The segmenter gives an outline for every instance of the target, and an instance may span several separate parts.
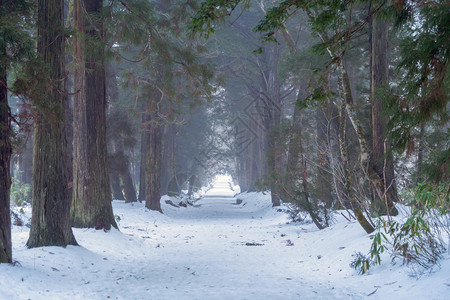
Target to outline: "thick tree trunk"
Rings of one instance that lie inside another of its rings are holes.
[[[372,148],[371,163],[373,170],[382,180],[381,189],[379,192],[375,191],[374,194],[373,204],[376,211],[381,215],[387,215],[387,208],[391,214],[396,214],[393,202],[398,202],[398,198],[394,172],[394,168],[392,155],[389,151],[389,142],[386,138],[386,121],[382,113],[383,108],[382,99],[378,96],[377,92],[384,84],[388,83],[388,61],[387,57],[388,45],[388,27],[386,21],[382,17],[375,15],[372,20],[371,51],[371,90],[372,112]]]
[[[12,150],[10,138],[11,132],[11,123],[10,119],[7,92],[7,77],[6,66],[0,64],[0,263],[12,263],[12,257],[11,225],[10,208],[10,188],[11,184],[10,171],[10,162]],[[0,56],[6,56],[6,50],[3,46],[0,50]],[[0,8],[3,4],[1,0],[0,0]]]
[[[64,88],[64,35],[64,0],[38,0],[38,35],[37,51],[49,71],[48,85],[41,92],[38,101],[38,117],[35,123],[34,130],[33,165],[33,205],[31,227],[27,244],[28,248],[46,246],[64,246],[77,244],[72,232],[69,215],[70,211],[70,196],[67,178],[66,155],[66,148],[64,120],[65,95]],[[39,107],[42,102],[46,106]]]
[[[75,44],[75,72],[74,85],[76,93],[74,101],[74,157],[73,180],[73,196],[71,214],[71,218],[74,227],[85,227],[109,230],[112,226],[117,228],[112,209],[109,178],[107,164],[106,129],[106,102],[105,89],[104,50],[102,45],[97,45],[93,42],[101,41],[102,31],[102,22],[99,17],[102,9],[102,0],[91,1],[81,0],[74,3],[74,25],[77,30]]]
[[[160,179],[161,173],[162,151],[162,131],[163,127],[157,119],[157,113],[152,112],[151,120],[147,122],[146,127],[149,133],[148,145],[146,151],[145,178],[145,205],[148,209],[162,212],[160,204],[161,194]]]

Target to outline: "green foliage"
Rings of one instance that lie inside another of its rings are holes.
[[[378,232],[373,235],[369,236],[372,240],[372,242],[370,250],[370,255],[372,262],[373,265],[380,264],[381,262],[381,254],[385,251],[385,247],[382,243],[382,237],[385,242],[387,240],[386,236],[381,232]]]
[[[206,48],[186,30],[187,17],[196,6],[196,1],[159,1],[151,3],[143,0],[124,1],[114,2],[107,10],[109,17],[105,19],[106,36],[109,44],[109,55],[122,62],[123,67],[124,87],[134,90],[136,98],[150,100],[155,102],[160,101],[157,106],[161,113],[165,113],[166,109],[176,113],[175,108],[181,104],[189,105],[193,103],[197,104],[202,102],[202,98],[208,99],[216,89],[211,83],[214,74],[208,60],[203,57]],[[159,93],[161,97],[154,95]]]
[[[31,185],[20,182],[20,180],[15,177],[12,178],[12,183],[10,193],[10,198],[12,202],[12,206],[22,206],[26,203],[32,203]]]
[[[221,19],[226,16],[230,16],[231,14],[241,2],[247,7],[250,1],[248,0],[206,0],[208,1],[203,1],[200,7],[196,12],[195,16],[192,17],[188,27],[191,31],[200,33],[206,37],[215,32],[213,22]]]
[[[441,1],[416,6],[412,4],[405,4],[397,13],[397,22],[401,40],[399,48],[400,61],[396,69],[400,79],[398,87],[393,88],[385,98],[387,111],[390,118],[388,126],[388,131],[396,149],[400,152],[412,148],[417,128],[424,124],[445,128],[449,118],[448,113],[448,105],[450,90],[449,62],[450,58],[450,11],[448,7],[448,1]],[[443,169],[448,168],[448,162],[444,162],[446,156],[448,161],[450,145],[448,144],[433,150],[429,162],[430,167],[434,166],[434,170],[439,172],[430,172],[433,181],[437,182],[448,180],[448,175],[442,174]]]
[[[370,268],[371,265],[373,265],[373,262],[365,255],[360,252],[356,252],[351,256],[355,258],[353,260],[350,264],[350,267],[358,271],[358,273],[362,275],[366,273]]]
[[[378,232],[371,236],[372,242],[370,253],[369,265],[381,264],[381,255],[387,248],[393,260],[397,258],[402,258],[404,264],[408,265],[419,275],[425,270],[431,270],[434,266],[438,264],[446,248],[446,244],[443,239],[443,233],[449,234],[450,230],[449,215],[450,211],[449,188],[449,183],[436,186],[423,184],[418,187],[415,193],[411,208],[411,213],[404,223],[392,220],[387,222],[379,217]],[[363,260],[359,255],[357,258],[359,263],[357,267],[361,268]],[[355,260],[352,266],[355,267]]]

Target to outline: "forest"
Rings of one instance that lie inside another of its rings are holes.
[[[450,65],[450,0],[0,0],[0,299],[173,299],[317,299],[406,298],[416,293],[418,299],[445,299],[450,291],[450,126],[449,119]]]

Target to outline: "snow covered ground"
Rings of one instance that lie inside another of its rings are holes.
[[[29,232],[27,227],[13,226],[13,254],[16,265],[0,265],[0,299],[358,299],[450,299],[450,259],[448,255],[441,261],[442,267],[431,274],[423,276],[420,280],[411,277],[409,269],[401,264],[392,265],[386,254],[381,265],[370,270],[368,274],[361,276],[349,267],[354,251],[367,253],[371,241],[358,224],[337,216],[336,222],[332,227],[319,231],[311,224],[287,224],[287,214],[271,207],[270,196],[259,193],[241,194],[238,202],[225,177],[216,183],[194,206],[176,208],[165,203],[166,196],[161,200],[164,214],[148,211],[142,203],[126,204],[120,201],[113,201],[114,213],[119,216],[120,230],[106,232],[89,229],[73,229],[80,247],[48,247],[29,249],[25,247]]]

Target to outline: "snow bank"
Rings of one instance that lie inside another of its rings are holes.
[[[386,253],[382,258],[382,265],[375,267],[362,277],[349,267],[354,251],[368,252],[371,240],[356,222],[349,222],[337,213],[334,225],[319,232],[312,224],[292,224],[284,212],[272,207],[269,193],[244,193],[236,196],[228,190],[225,194],[213,191],[203,197],[192,206],[178,208],[164,202],[172,198],[163,197],[161,203],[164,214],[147,210],[142,203],[126,204],[120,201],[113,201],[114,211],[119,220],[120,231],[114,230],[107,232],[90,229],[74,229],[75,236],[81,246],[64,248],[48,247],[29,249],[25,247],[29,232],[26,226],[13,226],[13,254],[16,266],[0,265],[0,299],[223,299],[412,299],[447,299],[450,292],[450,260],[448,256],[441,262],[442,268],[418,280],[409,276],[409,269],[399,264],[391,265]]]

